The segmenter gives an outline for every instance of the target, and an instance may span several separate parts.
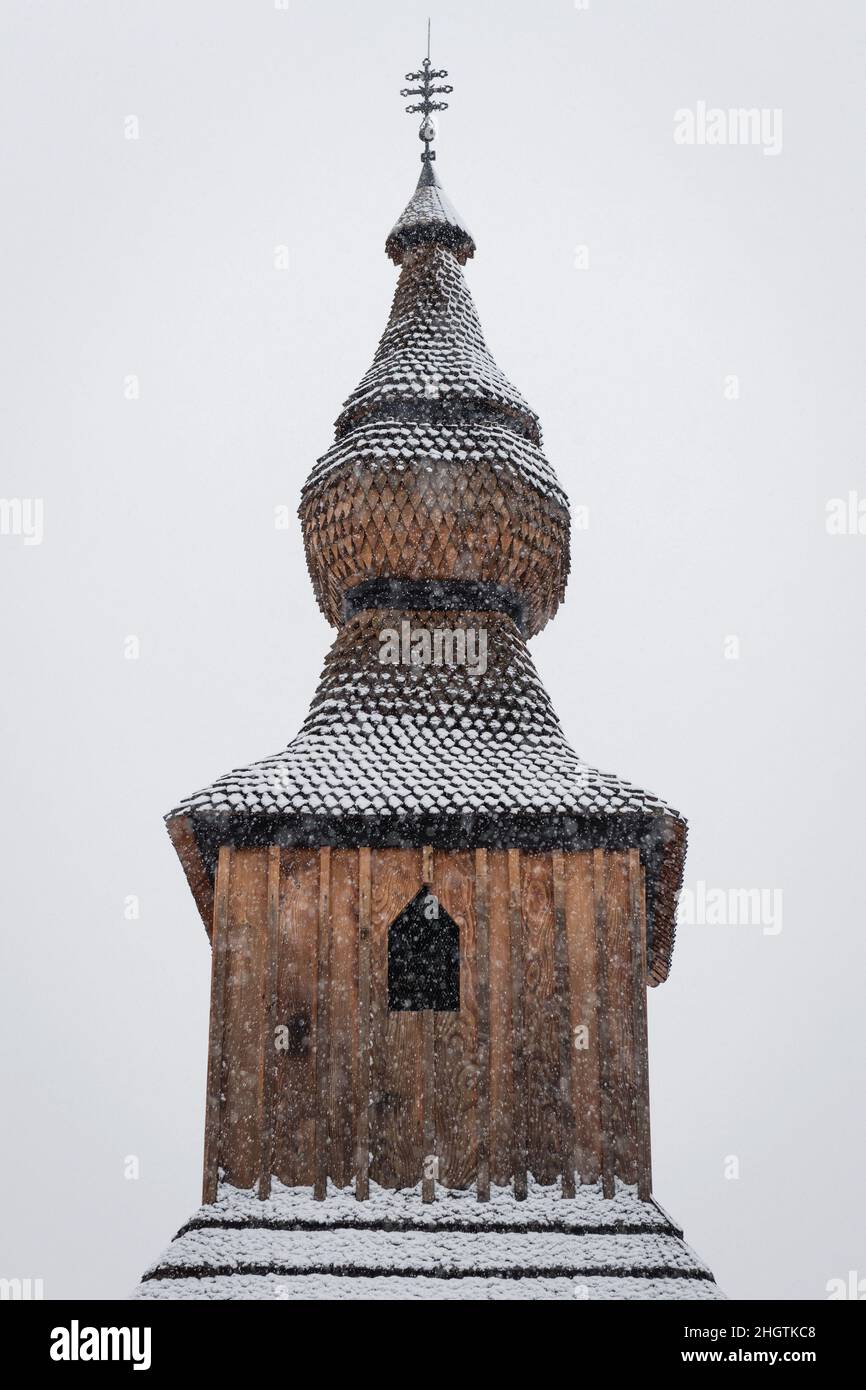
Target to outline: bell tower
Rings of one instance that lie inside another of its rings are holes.
[[[312,470],[301,492],[300,517],[313,593],[336,636],[302,730],[282,752],[222,777],[172,810],[167,826],[213,946],[202,1209],[140,1285],[139,1297],[398,1297],[415,1297],[573,1297],[576,1282],[592,1297],[719,1297],[711,1275],[652,1197],[646,991],[668,975],[687,835],[683,817],[655,797],[586,764],[568,744],[526,645],[562,603],[569,569],[569,503],[543,451],[538,417],[490,356],[463,270],[477,246],[437,176],[434,115],[452,89],[427,56],[401,93],[421,120],[421,178],[385,243],[399,274],[390,317],[369,369],[337,415],[334,441]]]

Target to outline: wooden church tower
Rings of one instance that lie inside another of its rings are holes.
[[[305,724],[284,752],[222,777],[171,812],[167,826],[213,946],[203,1206],[141,1282],[137,1296],[172,1298],[671,1298],[720,1297],[711,1275],[652,1197],[645,990],[668,976],[686,841],[685,821],[659,799],[584,764],[568,744],[526,646],[562,602],[569,568],[569,504],[542,450],[539,419],[490,356],[462,269],[477,247],[437,178],[433,115],[451,89],[426,58],[402,94],[421,117],[422,169],[416,189],[385,243],[400,273],[389,321],[369,369],[338,415],[334,441],[305,482],[299,512],[316,601],[337,633]]]

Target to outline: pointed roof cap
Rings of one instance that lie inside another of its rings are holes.
[[[448,247],[462,264],[474,255],[476,244],[473,236],[445,193],[431,162],[425,162],[414,193],[386,240],[386,252],[395,264],[402,264],[406,251],[420,246],[437,245]]]

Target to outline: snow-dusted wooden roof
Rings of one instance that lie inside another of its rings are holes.
[[[676,815],[661,800],[610,774],[598,772],[579,758],[569,745],[515,622],[500,613],[421,613],[387,609],[362,611],[345,624],[328,657],[323,675],[302,730],[283,752],[226,775],[176,808],[202,816],[224,813],[309,814],[335,817],[398,815],[573,817],[635,813]],[[411,620],[416,629],[426,622],[429,630],[459,625],[484,635],[485,670],[465,664],[399,664],[381,661],[384,632],[401,633],[401,623]]]
[[[576,1198],[562,1199],[559,1190],[530,1183],[527,1200],[517,1201],[509,1189],[492,1189],[490,1202],[478,1203],[474,1191],[439,1191],[435,1203],[423,1203],[420,1189],[386,1190],[371,1184],[369,1199],[359,1204],[351,1189],[329,1189],[327,1201],[314,1202],[310,1190],[273,1185],[271,1198],[261,1202],[253,1193],[222,1186],[216,1204],[200,1208],[135,1290],[139,1299],[544,1300],[656,1299],[709,1300],[723,1298],[708,1268],[683,1241],[681,1232],[655,1203],[638,1201],[634,1189],[620,1185],[614,1198],[605,1200],[597,1186],[578,1187]]]
[[[392,418],[396,413],[410,419],[458,420],[468,424],[479,417],[504,424],[536,445],[540,444],[540,427],[536,414],[494,361],[485,342],[480,320],[460,265],[452,250],[435,245],[405,255],[389,319],[368,372],[347,399],[335,427],[338,440],[369,418]]]
[[[438,245],[450,248],[462,264],[473,256],[476,248],[474,239],[441,186],[432,161],[423,164],[418,183],[412,197],[391,231],[386,242],[386,252],[396,264],[402,263],[407,251],[422,245]]]

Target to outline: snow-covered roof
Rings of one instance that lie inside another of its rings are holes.
[[[473,1191],[438,1191],[434,1203],[422,1203],[420,1188],[390,1191],[371,1184],[369,1200],[356,1201],[353,1190],[329,1188],[325,1201],[314,1201],[310,1189],[288,1188],[274,1181],[271,1197],[261,1202],[253,1193],[222,1185],[216,1204],[202,1207],[143,1278],[134,1296],[143,1299],[481,1299],[485,1300],[722,1299],[709,1269],[682,1240],[682,1233],[655,1203],[638,1201],[635,1189],[619,1185],[613,1199],[604,1199],[598,1186],[579,1186],[575,1199],[562,1199],[560,1189],[530,1183],[526,1201],[516,1201],[510,1189],[492,1188],[490,1202],[480,1203]]]
[[[630,812],[671,813],[662,801],[620,779],[589,767],[569,746],[525,643],[512,620],[501,613],[428,614],[387,609],[361,612],[344,625],[330,653],[311,708],[298,736],[281,753],[220,777],[213,785],[185,800],[177,810],[203,814],[237,811],[277,815],[295,812],[334,816],[505,813],[545,816],[617,815]],[[485,634],[485,671],[464,664],[393,664],[382,659],[384,632],[400,633],[402,621],[410,619],[414,626],[471,628]]]
[[[477,416],[501,423],[540,445],[539,418],[494,361],[486,345],[480,320],[458,259],[449,248],[433,244],[405,256],[388,323],[370,367],[346,401],[335,427],[338,440],[369,418],[391,417],[400,412],[404,418],[472,422]]]
[[[432,162],[425,162],[416,188],[409,202],[389,234],[386,243],[386,251],[395,263],[401,263],[407,250],[422,245],[437,244],[449,247],[462,263],[473,256],[476,249],[474,239],[441,186]]]

